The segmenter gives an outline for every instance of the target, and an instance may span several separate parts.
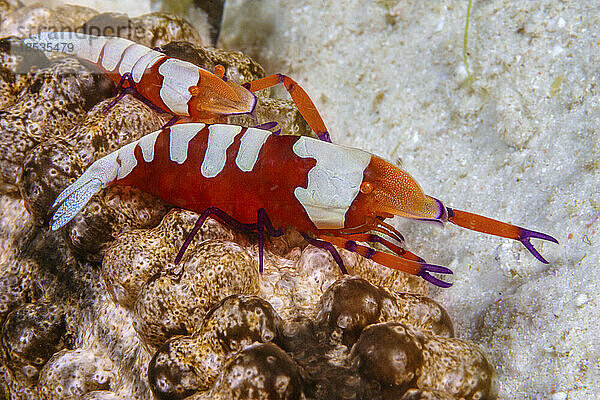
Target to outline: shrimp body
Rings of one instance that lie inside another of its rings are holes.
[[[239,85],[232,82],[225,82],[214,74],[191,63],[169,57],[157,51],[123,38],[86,35],[77,33],[61,32],[44,32],[24,40],[25,45],[52,49],[65,43],[72,44],[64,47],[64,52],[76,56],[93,63],[104,72],[115,84],[120,84],[125,76],[130,76],[131,80],[130,84],[134,84],[139,94],[166,112],[176,115],[198,119],[215,117],[211,114],[225,114],[250,113],[254,108],[256,100],[253,94]]]
[[[23,40],[25,45],[47,51],[59,51],[79,57],[94,64],[104,72],[121,88],[131,91],[149,104],[173,115],[195,121],[210,123],[226,121],[226,115],[251,114],[256,106],[256,97],[254,92],[283,83],[301,113],[318,137],[326,141],[330,141],[328,132],[323,121],[314,104],[305,91],[293,79],[281,74],[276,74],[241,85],[224,79],[225,69],[218,65],[214,73],[182,60],[170,57],[162,53],[120,37],[95,36],[70,32],[43,32]]]
[[[208,215],[214,215],[221,220],[241,229],[257,230],[259,234],[259,249],[262,257],[262,235],[264,231],[273,235],[281,234],[277,228],[291,226],[300,231],[309,242],[329,250],[343,269],[343,263],[331,243],[358,253],[385,266],[420,276],[438,286],[448,285],[429,273],[452,273],[447,268],[430,264],[404,249],[402,236],[383,220],[395,215],[420,220],[432,220],[443,224],[449,221],[465,227],[529,243],[528,238],[533,237],[556,241],[549,236],[476,215],[448,208],[438,200],[426,195],[410,175],[385,160],[362,150],[337,145],[306,137],[274,135],[265,130],[220,124],[187,123],[179,124],[147,135],[94,162],[77,180],[60,194],[53,205],[58,206],[50,226],[54,230],[64,225],[102,188],[111,185],[130,185],[149,193],[175,206],[202,213],[196,230]],[[390,249],[394,254],[374,250],[357,242],[378,242]],[[177,258],[178,262],[189,242],[189,237]],[[391,239],[385,239],[371,232],[383,233]],[[537,252],[534,248],[531,252],[545,262]]]
[[[178,207],[200,212],[211,206],[217,207],[242,223],[255,223],[257,209],[264,208],[275,225],[295,227],[302,231],[313,232],[327,228],[336,229],[345,227],[345,215],[358,192],[364,170],[372,155],[360,150],[343,147],[306,137],[273,135],[267,130],[220,124],[187,123],[179,124],[150,134],[98,160],[73,184],[73,189],[90,179],[102,187],[116,184],[134,186]],[[324,170],[322,162],[327,162],[326,167],[335,168],[338,173],[333,176],[320,176]],[[351,172],[341,168],[343,163],[357,166]],[[320,187],[327,178],[334,187]],[[64,191],[57,201],[61,201],[68,192]],[[56,221],[53,228],[63,224]],[[325,156],[335,156],[334,160]]]

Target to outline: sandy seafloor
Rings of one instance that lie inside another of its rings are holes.
[[[499,399],[600,399],[600,271],[600,6],[597,1],[473,1],[468,39],[469,63],[474,82],[469,86],[462,56],[467,1],[418,1],[228,0],[220,43],[224,48],[241,50],[261,63],[269,73],[280,72],[291,75],[308,90],[323,115],[335,142],[367,150],[398,163],[416,178],[427,193],[456,208],[475,212],[554,235],[561,244],[534,243],[551,264],[540,263],[518,243],[449,226],[444,229],[397,220],[411,249],[433,263],[450,266],[455,272],[452,289],[432,289],[432,296],[448,309],[460,338],[472,340],[487,348],[492,362],[497,366]],[[96,2],[89,0],[77,2],[104,10],[110,9],[136,16],[150,9],[149,1]]]

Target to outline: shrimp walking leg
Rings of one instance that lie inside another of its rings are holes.
[[[273,134],[277,136],[281,133],[281,128],[278,127],[278,123],[274,121],[270,121],[272,122],[268,122],[254,126],[254,128],[259,129],[268,130]]]
[[[117,87],[118,95],[103,109],[103,113],[105,114],[120,101],[124,98],[125,95],[130,94],[134,96],[145,104],[152,109],[161,113],[165,112],[161,108],[157,106],[140,94],[133,79],[132,75],[128,72],[123,74]],[[128,86],[124,86],[126,82]]]
[[[344,265],[343,261],[341,257],[333,245],[327,241],[315,239],[306,234],[301,232],[301,234],[308,243],[314,246],[328,251],[334,259],[338,265],[340,269],[343,274],[348,274],[348,272]]]
[[[426,263],[422,261],[414,260],[375,250],[367,246],[362,245],[353,240],[349,240],[345,237],[320,235],[319,238],[343,248],[356,253],[381,265],[410,274],[418,276],[437,286],[445,288],[449,287],[453,284],[440,280],[429,273],[453,274],[451,270],[445,267]],[[408,253],[412,257],[421,258],[411,253]]]
[[[270,236],[277,237],[281,236],[283,233],[282,229],[275,229],[272,224],[265,210],[261,208],[257,210],[257,222],[250,224],[241,223],[217,207],[209,207],[199,216],[193,228],[188,235],[177,255],[175,259],[175,265],[179,264],[187,248],[206,220],[209,216],[213,215],[226,224],[238,231],[251,231],[256,230],[258,233],[259,255],[259,270],[261,274],[263,270],[264,238],[265,230]]]
[[[425,260],[413,253],[393,243],[374,234],[368,234],[366,233],[362,234],[359,233],[355,234],[345,234],[343,238],[354,241],[372,243],[380,243],[388,249],[397,255],[408,260],[416,261],[425,263]]]

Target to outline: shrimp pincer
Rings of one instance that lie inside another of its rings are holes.
[[[431,264],[405,249],[403,236],[384,220],[395,216],[444,224],[448,222],[472,230],[520,241],[541,262],[548,263],[530,243],[532,238],[559,243],[548,235],[445,206],[441,201],[424,194],[417,182],[406,172],[381,158],[364,151],[306,137],[290,136],[277,136],[266,130],[219,124],[188,123],[175,125],[149,134],[96,161],[72,184],[57,197],[53,207],[57,207],[51,222],[51,229],[56,230],[69,222],[96,192],[110,185],[130,185],[149,193],[175,206],[201,213],[198,221],[182,247],[175,261],[179,262],[191,240],[210,215],[238,230],[256,231],[258,235],[259,263],[262,272],[264,235],[280,236],[284,227],[292,226],[300,232],[309,243],[329,251],[342,270],[346,272],[341,258],[333,245],[349,250],[384,266],[418,276],[437,286],[446,287],[452,286],[431,274],[452,274],[449,268]],[[380,243],[390,252],[374,250],[368,243]]]

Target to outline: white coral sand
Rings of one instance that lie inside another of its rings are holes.
[[[600,104],[598,67],[600,63],[600,9],[594,0],[571,3],[538,0],[525,2],[498,0],[473,3],[468,40],[468,61],[474,81],[469,86],[462,54],[467,1],[373,1],[293,0],[286,1],[228,0],[221,40],[222,47],[242,50],[265,66],[268,73],[282,72],[293,76],[307,89],[323,114],[334,141],[365,149],[399,163],[419,181],[425,191],[450,205],[551,234],[561,243],[534,243],[551,264],[544,265],[531,256],[521,244],[449,226],[444,230],[398,220],[412,250],[434,263],[449,266],[455,271],[453,288],[433,291],[434,297],[447,307],[460,337],[475,340],[488,348],[498,373],[500,399],[539,399],[566,394],[568,399],[587,399],[600,396],[600,314],[599,267],[600,242]]]

